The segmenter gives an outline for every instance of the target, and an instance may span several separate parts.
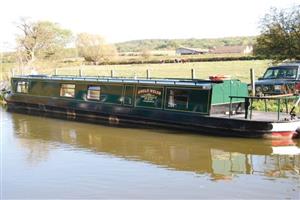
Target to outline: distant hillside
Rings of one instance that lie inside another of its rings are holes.
[[[184,46],[194,48],[202,48],[207,49],[215,47],[223,46],[246,45],[253,44],[255,40],[256,36],[250,36],[248,37],[228,37],[224,38],[206,39],[193,39],[195,38],[187,39],[154,39],[136,40],[119,43],[115,44],[119,52],[137,52],[145,50],[167,50],[174,49],[180,46]]]

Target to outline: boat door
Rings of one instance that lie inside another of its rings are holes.
[[[133,85],[126,85],[124,86],[123,95],[124,99],[123,101],[123,105],[129,106],[133,106],[134,104],[134,96],[135,86]]]

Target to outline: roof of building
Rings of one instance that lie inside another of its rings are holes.
[[[243,53],[243,51],[248,47],[246,46],[223,46],[221,47],[217,47],[211,50],[212,53]]]
[[[207,49],[193,48],[181,46],[182,47],[179,47],[175,50],[183,49],[197,52],[206,52],[210,51]]]

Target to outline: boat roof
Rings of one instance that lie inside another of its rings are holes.
[[[117,83],[144,84],[148,84],[169,85],[175,85],[196,86],[210,85],[212,84],[223,83],[223,81],[222,80],[212,81],[214,80],[196,79],[192,79],[170,78],[138,78],[120,77],[98,76],[84,76],[62,75],[21,75],[19,76],[14,76],[13,78],[27,79],[52,80],[74,81],[81,81],[102,82]]]

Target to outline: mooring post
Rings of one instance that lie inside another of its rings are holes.
[[[54,73],[55,76],[58,75],[58,69],[56,67]]]
[[[147,79],[150,79],[150,70],[148,69],[147,68],[146,73]]]
[[[191,72],[191,78],[194,79],[195,79],[195,71],[192,67]]]
[[[114,77],[114,70],[111,70],[111,77]]]
[[[82,73],[82,69],[79,69],[79,75],[81,78],[83,74]]]
[[[251,90],[251,95],[254,96],[255,96],[255,72],[253,68],[251,68],[250,71],[251,86],[252,92]]]

